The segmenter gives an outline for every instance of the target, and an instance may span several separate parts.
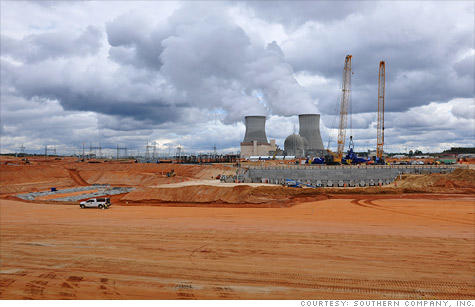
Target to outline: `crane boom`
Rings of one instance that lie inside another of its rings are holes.
[[[379,67],[378,91],[378,98],[377,133],[377,150],[376,155],[379,160],[381,160],[383,156],[384,136],[384,122],[385,88],[385,62],[381,60]]]
[[[343,155],[346,135],[347,121],[349,104],[351,88],[351,63],[352,55],[347,55],[345,59],[345,63],[343,72],[342,93],[340,108],[340,114],[339,127],[338,138],[337,157],[340,162]]]

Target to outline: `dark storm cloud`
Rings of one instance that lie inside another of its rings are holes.
[[[156,70],[160,69],[162,64],[159,56],[163,50],[161,43],[163,39],[167,37],[170,31],[166,25],[158,27],[154,27],[154,25],[149,23],[139,14],[131,12],[118,17],[112,21],[107,23],[106,28],[107,38],[110,45],[109,54],[111,59],[120,64],[131,65],[141,68]]]
[[[102,33],[99,29],[89,25],[83,32],[76,35],[66,32],[50,32],[39,34],[35,34],[29,35],[20,40],[1,35],[1,53],[12,57],[19,60],[31,63],[39,62],[48,59],[52,59],[60,57],[83,56],[97,53],[101,45]]]
[[[472,51],[474,42],[473,21],[473,5],[463,2],[447,4],[394,2],[385,4],[377,3],[371,4],[377,9],[359,8],[349,15],[341,14],[340,19],[328,24],[321,24],[319,19],[311,20],[297,31],[282,45],[289,61],[296,71],[307,71],[323,77],[341,82],[345,54],[353,54],[352,64],[354,73],[352,80],[353,112],[366,112],[374,109],[374,101],[377,94],[377,83],[378,65],[380,60],[386,60],[388,92],[391,100],[387,107],[391,111],[403,111],[415,105],[423,105],[433,101],[446,101],[456,97],[473,97],[474,69],[471,63],[473,55],[459,61],[460,54]],[[332,112],[330,106],[335,103],[338,95],[329,95],[322,88],[320,109],[324,112]],[[457,14],[459,20],[466,20],[467,24],[455,26],[453,19],[445,17],[451,14]],[[337,13],[338,4],[332,7]]]
[[[181,108],[190,104],[214,112],[222,112],[227,123],[238,121],[247,113],[260,114],[273,113],[287,115],[295,114],[297,108],[306,112],[315,112],[317,109],[308,93],[294,80],[292,67],[286,62],[282,52],[276,43],[260,46],[253,45],[245,32],[231,20],[222,4],[218,3],[205,8],[198,4],[190,3],[177,10],[167,21],[156,24],[147,22],[139,13],[127,13],[106,24],[107,39],[109,44],[109,58],[122,66],[115,70],[108,67],[103,71],[88,60],[82,64],[70,57],[77,54],[83,55],[90,50],[96,50],[98,45],[88,35],[97,31],[90,27],[81,35],[50,33],[30,35],[21,40],[10,41],[4,53],[16,58],[26,60],[28,64],[10,67],[11,83],[23,97],[40,97],[58,100],[65,110],[91,111],[104,114],[130,116],[136,119],[153,119],[157,124],[180,119],[182,113],[187,111]],[[51,61],[59,57],[64,58],[69,55],[68,61]],[[293,108],[288,105],[287,101],[293,101]]]
[[[240,120],[245,113],[263,114],[274,113],[289,115],[295,112],[290,110],[284,100],[294,101],[295,105],[304,110],[317,111],[307,93],[301,88],[293,77],[292,67],[286,63],[282,52],[275,42],[264,48],[252,45],[249,36],[226,15],[225,7],[220,2],[204,8],[197,4],[189,4],[174,12],[166,24],[150,25],[143,25],[143,18],[132,13],[119,17],[107,25],[108,42],[113,46],[109,51],[110,58],[118,63],[157,71],[180,93],[195,105],[210,110],[220,110],[226,113],[225,121],[229,123]]]
[[[322,115],[322,133],[326,135],[338,100],[345,54],[353,54],[352,97],[353,127],[359,134],[360,144],[374,144],[378,64],[381,59],[387,62],[387,81],[386,102],[388,138],[394,145],[415,140],[429,147],[431,137],[441,143],[471,144],[475,138],[460,126],[474,126],[474,60],[473,3],[413,2],[299,1],[251,1],[246,2],[183,2],[161,15],[167,3],[153,2],[146,11],[140,2],[133,6],[118,2],[75,2],[74,11],[68,5],[28,6],[27,12],[16,2],[2,2],[1,64],[2,116],[1,134],[7,136],[3,143],[13,145],[33,135],[37,144],[49,142],[80,142],[81,135],[98,141],[105,137],[110,144],[122,142],[132,147],[152,139],[202,150],[217,145],[222,148],[237,148],[243,133],[242,116],[252,114],[269,115],[268,135],[282,142],[297,121],[295,114],[321,111]],[[73,137],[55,136],[55,125]],[[34,127],[45,131],[42,135]],[[40,19],[30,23],[37,15]]]
[[[94,75],[85,75],[89,78],[85,83],[82,74],[72,74],[68,73],[69,66],[57,67],[48,71],[49,78],[45,80],[43,72],[49,67],[51,63],[45,63],[19,68],[2,61],[2,76],[7,76],[5,81],[15,85],[15,89],[24,97],[30,99],[37,97],[59,101],[64,110],[79,111],[91,111],[103,114],[133,117],[138,120],[151,120],[156,123],[178,120],[181,114],[176,109],[185,106],[184,104],[170,105],[160,100],[160,93],[151,85],[144,87],[119,78],[120,72],[114,80],[118,83],[110,84]]]

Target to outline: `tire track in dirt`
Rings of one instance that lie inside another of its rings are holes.
[[[415,281],[384,279],[386,280],[374,280],[339,278],[327,278],[315,277],[308,275],[291,273],[257,272],[252,274],[236,271],[227,271],[227,273],[234,273],[239,276],[230,277],[220,276],[221,271],[217,271],[211,276],[206,276],[202,273],[210,273],[211,269],[200,269],[196,268],[186,273],[180,273],[180,277],[193,283],[230,284],[249,287],[262,287],[260,286],[283,288],[340,293],[352,293],[364,295],[371,295],[409,298],[421,298],[425,297],[458,299],[456,298],[475,298],[475,288],[470,283],[460,283],[437,281],[413,280]],[[193,288],[190,283],[180,283],[176,287],[178,299],[194,299]],[[165,266],[166,270],[157,275],[152,276],[172,280],[176,278],[176,267],[171,267]],[[249,278],[251,275],[257,275],[262,278]],[[196,297],[199,297],[199,293],[196,293]]]
[[[77,184],[81,186],[88,186],[89,184],[80,176],[79,172],[75,169],[67,169],[73,181]]]
[[[413,213],[409,213],[384,207],[380,205],[374,204],[374,200],[375,201],[379,199],[367,199],[363,201],[369,205],[375,207],[379,208],[379,209],[398,213],[403,214],[415,216],[428,218],[430,219],[449,222],[462,224],[469,225],[473,225],[472,221],[462,219],[456,220],[433,216],[422,214]]]
[[[1,278],[0,281],[0,299],[3,293],[6,289],[8,287],[16,281],[15,279],[9,278]]]
[[[374,201],[381,199],[379,198],[373,198],[371,199],[352,199],[351,203],[362,207],[374,209],[378,210],[391,212],[414,217],[421,217],[441,221],[454,223],[458,224],[469,225],[473,225],[473,223],[467,220],[456,220],[439,217],[432,216],[428,215],[413,213],[409,213],[402,211],[397,210],[388,208],[374,203]]]
[[[276,288],[298,289],[302,291],[340,293],[379,297],[389,296],[395,298],[408,298],[471,299],[475,298],[474,286],[469,283],[457,283],[453,282],[417,280],[412,281],[393,279],[376,280],[327,277],[318,277],[312,274],[261,272],[254,273],[261,278],[252,278],[250,274],[236,271],[234,276],[202,276],[202,269],[193,269],[187,274],[180,274],[180,279],[188,280],[184,282],[175,282],[175,299],[193,299],[200,298],[201,290],[197,290],[194,284],[202,285],[197,289],[209,287],[223,299],[233,298],[238,299],[240,295],[239,287],[255,288],[257,292],[260,287]],[[49,272],[37,275],[27,274],[23,280],[16,280],[23,283],[23,298],[34,299],[46,299],[57,295],[63,299],[75,299],[81,282],[87,281],[80,275],[69,275],[67,271],[60,270],[60,276]],[[112,285],[109,278],[96,278],[94,284],[90,279],[87,285],[87,289],[94,285],[101,291],[104,298],[116,298],[121,295],[115,287],[115,280],[120,282],[123,277],[116,276]],[[168,273],[165,272],[152,277],[176,280],[176,273]],[[167,267],[166,271],[170,272],[175,267]],[[232,284],[238,287],[224,286]],[[61,285],[57,288],[54,284]],[[8,284],[14,283],[10,280]],[[209,273],[209,269],[204,271]]]

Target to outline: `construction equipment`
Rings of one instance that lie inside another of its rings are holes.
[[[315,186],[308,184],[300,182],[296,180],[290,179],[285,179],[285,181],[284,186],[291,187],[302,188],[304,187],[315,188]]]
[[[379,67],[378,90],[378,104],[377,127],[377,147],[376,154],[377,162],[384,163],[383,160],[384,133],[384,123],[385,87],[385,61],[380,61]]]
[[[346,134],[347,123],[348,111],[350,101],[351,83],[351,63],[352,55],[346,55],[345,62],[343,74],[342,91],[342,95],[340,105],[340,115],[338,135],[337,159],[336,160],[341,162],[343,154],[345,142]]]
[[[352,55],[347,55],[345,58],[345,63],[343,72],[342,85],[342,92],[339,108],[340,112],[338,133],[337,150],[336,154],[329,149],[327,151],[329,154],[325,156],[325,164],[341,164],[342,162],[345,143],[347,123],[349,104],[350,104],[351,82],[351,65]],[[352,136],[349,137],[352,143]]]

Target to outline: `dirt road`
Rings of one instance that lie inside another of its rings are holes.
[[[109,210],[81,209],[77,206],[32,204],[8,200],[0,200],[0,299],[8,299],[235,299],[359,299],[391,298],[395,299],[430,298],[449,299],[475,299],[475,219],[474,196],[437,199],[332,199],[301,204],[288,208],[190,208],[184,207],[114,206]]]

